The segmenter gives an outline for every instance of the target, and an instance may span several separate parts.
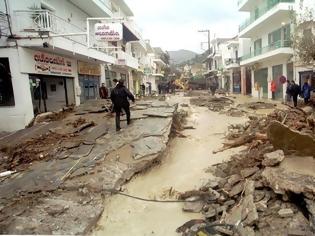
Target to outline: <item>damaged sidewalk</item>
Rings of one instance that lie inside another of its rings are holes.
[[[177,105],[170,105],[166,102],[155,100],[148,101],[139,101],[136,106],[132,107],[132,124],[116,134],[114,130],[114,121],[101,103],[97,104],[88,104],[71,111],[59,120],[50,120],[44,119],[29,128],[10,135],[5,136],[0,139],[1,172],[12,170],[18,172],[0,178],[0,233],[5,234],[87,234],[98,220],[104,210],[104,197],[108,196],[113,189],[117,190],[134,175],[148,168],[158,162],[168,143],[175,114],[177,110]]]

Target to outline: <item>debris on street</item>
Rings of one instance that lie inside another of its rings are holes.
[[[194,105],[203,107],[207,107],[209,110],[217,112],[224,110],[226,108],[230,107],[235,102],[231,99],[226,97],[218,97],[204,96],[200,96],[202,97],[193,98],[192,97],[190,101],[192,105]]]
[[[232,157],[230,161],[213,166],[208,169],[216,178],[199,189],[180,194],[182,199],[199,198],[201,202],[195,205],[183,206],[183,210],[197,211],[201,208],[204,219],[190,221],[176,230],[186,236],[193,235],[273,235],[296,235],[315,235],[315,216],[314,212],[315,200],[315,176],[314,172],[315,164],[314,136],[313,127],[307,121],[308,115],[300,109],[291,108],[287,110],[276,110],[268,116],[258,117],[249,117],[250,121],[242,125],[232,125],[228,128],[230,132],[226,137],[229,141],[224,143],[223,147],[215,153],[239,146],[247,145],[247,149]]]

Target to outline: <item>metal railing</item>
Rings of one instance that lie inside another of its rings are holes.
[[[17,31],[22,32],[36,32],[40,33],[47,32],[55,34],[83,33],[87,30],[82,27],[73,24],[67,20],[60,17],[47,10],[25,10],[21,11],[14,11],[14,17],[16,18],[17,26]],[[86,45],[87,40],[85,35],[77,35],[73,36],[64,36],[64,37],[74,41],[81,44]],[[82,25],[86,23],[82,22]]]
[[[235,58],[233,59],[229,59],[225,60],[226,67],[227,66],[234,64],[239,64],[240,63],[240,59],[239,58]]]
[[[258,7],[255,11],[251,13],[251,16],[242,23],[239,27],[239,32],[240,32],[246,28],[262,16],[269,11],[279,4],[282,3],[293,3],[296,1],[294,0],[273,0],[269,2],[268,3]]]
[[[241,61],[243,61],[257,56],[262,55],[269,52],[273,51],[280,48],[291,48],[292,44],[292,41],[288,40],[282,40],[275,42],[265,47],[261,48],[260,48],[254,51],[249,54],[245,55],[241,57]]]

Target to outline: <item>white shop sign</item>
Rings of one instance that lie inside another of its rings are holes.
[[[75,71],[76,73],[75,67],[76,61],[62,56],[61,56],[40,51],[36,51],[25,49],[22,52],[21,61],[22,59],[21,68],[22,72],[28,73],[41,74],[45,74],[50,75],[75,77]]]
[[[123,36],[123,27],[121,23],[98,23],[96,24],[95,25],[95,39],[99,41],[104,41],[111,42],[118,41],[122,40]]]

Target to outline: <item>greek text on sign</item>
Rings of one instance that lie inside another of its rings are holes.
[[[95,36],[96,40],[101,41],[117,41],[122,40],[123,36],[123,29],[122,24],[118,23],[98,23],[96,24],[95,25]]]

